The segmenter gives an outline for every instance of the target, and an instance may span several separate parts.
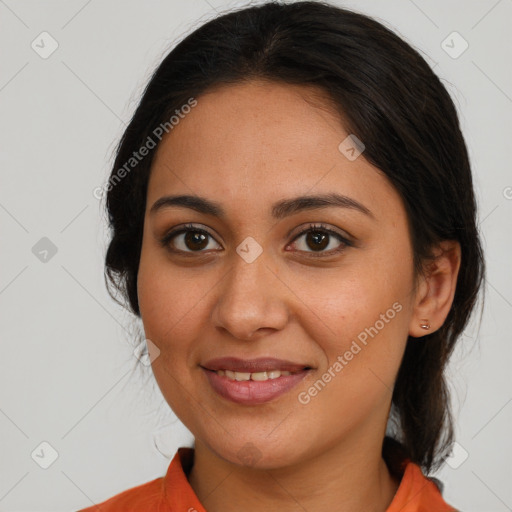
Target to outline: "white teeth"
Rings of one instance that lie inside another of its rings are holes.
[[[288,371],[284,371],[274,370],[268,372],[267,371],[269,380],[270,379],[274,379],[277,378],[282,375],[286,376],[291,374],[292,373]]]
[[[275,379],[281,376],[287,376],[292,373],[288,371],[283,371],[275,370],[260,372],[249,373],[245,372],[235,372],[228,370],[217,370],[216,373],[221,376],[225,376],[231,380],[242,381],[246,381],[250,380],[257,381],[265,381],[271,379]]]
[[[251,374],[251,379],[255,381],[264,381],[269,379],[269,376],[267,372],[265,370],[264,372],[260,372],[254,373]]]

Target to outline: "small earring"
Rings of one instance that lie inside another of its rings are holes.
[[[420,323],[420,327],[423,329],[427,330],[431,327],[427,319],[426,320],[422,320],[423,323]]]

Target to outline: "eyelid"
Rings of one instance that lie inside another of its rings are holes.
[[[328,236],[336,239],[340,244],[337,248],[326,251],[296,251],[296,252],[305,254],[309,257],[316,258],[326,258],[339,255],[344,252],[347,248],[356,246],[352,240],[352,237],[344,232],[341,232],[336,229],[329,227],[323,223],[308,223],[306,227],[302,226],[296,229],[301,229],[293,238],[291,242],[287,246],[295,244],[296,240],[306,235],[310,232],[318,232],[327,233]]]
[[[207,235],[217,242],[216,243],[220,245],[217,241],[215,236],[207,230],[205,229],[189,223],[176,227],[170,230],[163,235],[160,239],[160,243],[164,248],[169,246],[170,241],[177,236],[181,234],[185,233],[189,231],[199,232]],[[175,250],[175,252],[188,253],[193,254],[195,251],[187,251]],[[199,254],[205,251],[196,251]]]
[[[306,233],[310,230],[314,230],[325,231],[331,234],[337,235],[347,242],[351,242],[356,239],[352,235],[345,231],[320,222],[308,222],[310,223],[303,224],[296,228],[290,231],[287,236],[292,237],[292,241]],[[296,230],[297,234],[293,234]]]

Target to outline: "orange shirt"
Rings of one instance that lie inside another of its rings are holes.
[[[194,448],[180,447],[169,465],[166,475],[120,493],[100,504],[80,510],[80,512],[207,512],[198,499],[187,479],[188,472],[193,462]],[[386,512],[458,512],[444,501],[440,492],[435,484],[424,476],[419,466],[409,461],[406,465],[398,490]]]

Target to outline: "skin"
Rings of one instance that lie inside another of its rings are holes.
[[[386,511],[400,483],[391,477],[381,455],[392,390],[409,334],[419,338],[426,333],[419,325],[428,318],[433,332],[443,324],[453,299],[460,260],[460,246],[448,240],[439,246],[439,257],[415,285],[411,244],[405,210],[400,197],[383,173],[360,156],[352,162],[337,149],[348,134],[341,119],[314,88],[259,81],[213,89],[197,98],[198,103],[160,143],[149,179],[138,283],[138,296],[145,335],[161,350],[151,367],[167,403],[195,437],[195,461],[187,479],[208,512],[279,510]],[[211,358],[231,355],[242,358],[275,357],[312,366],[315,370],[293,390],[268,403],[249,406],[232,403],[213,392],[200,366]],[[396,301],[403,307],[306,406],[297,397],[322,376],[365,328],[371,327]],[[329,207],[300,211],[278,221],[271,216],[271,205],[276,201],[301,195],[339,192],[367,206],[373,216],[349,208]],[[182,207],[169,207],[149,214],[155,200],[170,194],[194,194],[220,203],[227,213],[224,219]],[[335,254],[331,251],[344,245],[332,234],[321,258],[307,235],[298,236],[312,221],[349,236],[352,245]],[[186,244],[183,233],[168,244],[187,253],[173,253],[158,241],[173,228],[187,223],[206,230],[212,235],[197,253],[197,244]],[[251,264],[241,258],[235,249],[250,235],[264,250]],[[256,455],[251,461],[238,455],[250,447]]]

